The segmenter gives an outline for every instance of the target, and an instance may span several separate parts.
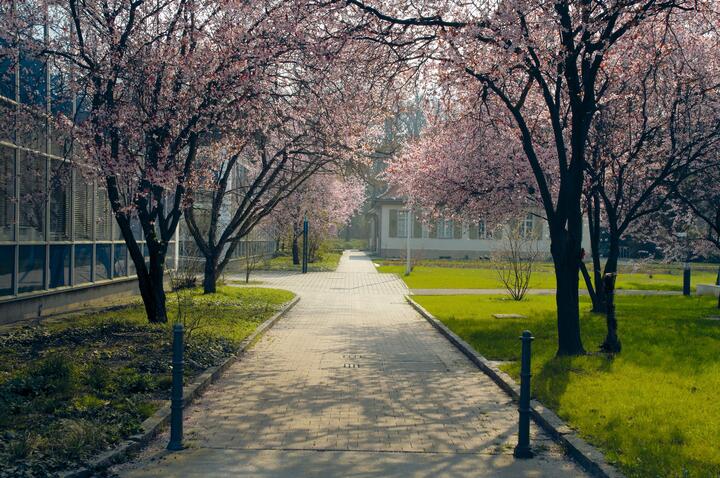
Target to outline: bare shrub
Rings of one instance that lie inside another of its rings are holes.
[[[539,258],[538,237],[531,231],[527,231],[513,221],[508,227],[507,231],[502,240],[501,247],[491,255],[492,264],[503,286],[514,300],[518,301],[523,299],[527,292],[535,264]]]

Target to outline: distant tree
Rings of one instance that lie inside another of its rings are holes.
[[[306,217],[310,224],[309,255],[311,260],[316,258],[319,247],[324,240],[336,234],[340,227],[347,225],[352,217],[361,207],[365,200],[365,194],[366,184],[361,180],[350,178],[344,179],[336,174],[317,174],[283,202],[278,207],[271,217],[271,222],[277,230],[282,231],[288,236],[292,254],[293,264],[300,264],[300,239],[303,233],[303,222]]]
[[[425,77],[433,75],[451,91],[453,100],[480,114],[507,116],[512,120],[514,143],[519,146],[534,178],[534,190],[541,202],[549,228],[557,286],[558,355],[576,355],[584,353],[580,332],[578,284],[583,230],[583,194],[588,156],[587,138],[608,81],[623,80],[628,76],[620,70],[606,76],[607,58],[617,50],[628,52],[621,40],[630,41],[640,25],[672,21],[676,11],[712,8],[703,3],[681,0],[666,2],[643,0],[616,2],[562,0],[550,3],[522,0],[473,4],[451,1],[419,3],[410,0],[385,3],[375,1],[347,0],[348,8],[357,12],[356,22],[370,35],[410,64],[427,63],[435,67],[424,70]],[[511,167],[512,160],[503,160],[502,165]],[[482,167],[472,172],[483,176]]]

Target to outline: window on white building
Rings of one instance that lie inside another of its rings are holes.
[[[397,236],[403,238],[407,237],[408,232],[409,228],[409,215],[408,211],[398,211],[397,222]]]
[[[525,218],[521,224],[520,233],[522,238],[529,238],[532,236],[533,232],[534,218],[532,214],[528,214]]]
[[[453,221],[445,219],[439,219],[437,223],[437,237],[441,239],[453,239]]]

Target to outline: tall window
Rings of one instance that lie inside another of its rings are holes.
[[[19,174],[20,178],[20,188],[19,192],[20,210],[19,224],[20,228],[19,239],[29,241],[44,241],[46,201],[47,197],[46,188],[46,159],[40,155],[22,152],[20,158]]]
[[[0,240],[14,240],[15,211],[14,190],[14,150],[6,147],[0,146]]]
[[[439,219],[437,222],[437,237],[441,239],[453,239],[453,221],[446,219]]]
[[[70,205],[71,199],[70,195],[71,187],[69,183],[71,177],[69,164],[63,162],[52,160],[51,165],[50,190],[50,240],[67,241],[71,239],[71,209]]]
[[[528,214],[525,218],[521,224],[520,229],[520,233],[521,237],[526,238],[530,238],[533,233],[534,217],[532,214]]]
[[[407,237],[409,228],[409,215],[408,211],[398,211],[398,215],[397,232],[398,237],[404,238]]]
[[[93,203],[92,186],[92,181],[82,177],[80,173],[76,171],[73,189],[73,194],[75,198],[73,214],[74,218],[74,230],[75,240],[92,240]]]

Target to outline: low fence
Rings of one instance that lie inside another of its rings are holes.
[[[226,270],[230,271],[243,269],[245,265],[245,261],[249,259],[254,263],[274,255],[277,250],[277,242],[273,240],[244,240],[239,242],[232,255]],[[190,264],[199,265],[201,268],[204,263],[205,259],[197,247],[193,240],[183,240],[180,244],[179,259],[180,267]]]

